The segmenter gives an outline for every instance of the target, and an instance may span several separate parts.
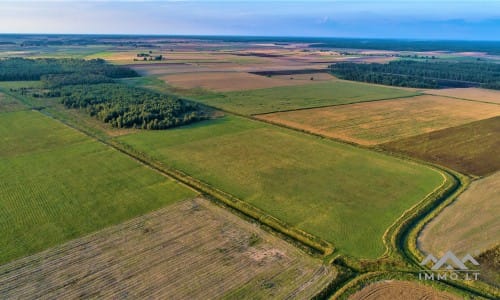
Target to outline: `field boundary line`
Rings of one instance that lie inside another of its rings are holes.
[[[372,102],[385,101],[400,99],[414,98],[415,97],[421,96],[424,94],[419,94],[415,93],[417,94],[401,97],[390,97],[373,99],[364,101],[356,102],[343,103],[337,104],[324,105],[309,107],[300,108],[283,110],[272,111],[263,113],[259,113],[246,115],[246,116],[255,117],[272,114],[284,113],[298,111],[311,110],[316,109],[333,107],[350,105],[368,103]],[[233,113],[235,112],[228,111],[226,112]],[[215,107],[215,108],[220,110],[220,109]]]

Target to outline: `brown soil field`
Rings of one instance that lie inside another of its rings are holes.
[[[164,80],[170,85],[176,87],[185,89],[202,88],[210,90],[222,92],[254,89],[269,88],[279,86],[284,86],[299,85],[317,82],[314,80],[310,80],[311,75],[307,80],[291,80],[288,78],[284,78],[266,77],[248,73],[236,72],[197,72],[195,73],[187,73],[167,75],[160,78]],[[333,79],[331,75],[329,79]],[[323,75],[321,78],[325,78]]]
[[[492,104],[482,103],[435,96],[424,95],[414,97],[354,104],[268,114],[257,116],[261,119],[285,125],[329,137],[340,139],[364,145],[374,145],[417,135],[500,115],[500,106]]]
[[[497,172],[487,177],[473,182],[469,188],[427,225],[425,227],[418,239],[419,248],[427,253],[431,253],[436,257],[442,255],[449,250],[460,256],[467,254],[476,255],[500,243],[500,203],[500,172]]]
[[[437,290],[431,287],[414,282],[406,281],[395,281],[389,280],[371,284],[359,291],[349,297],[350,300],[419,300],[423,299],[430,300],[457,300],[461,298],[450,293]]]
[[[423,91],[428,94],[447,96],[457,98],[473,100],[478,101],[495,103],[500,104],[500,91],[492,90],[477,88],[452,88],[450,89],[427,90]]]
[[[383,149],[402,153],[449,167],[464,173],[482,176],[490,174],[496,171],[500,170],[500,155],[498,155],[500,147],[500,140],[497,135],[500,131],[500,117],[492,118],[416,136],[396,141],[381,145]]]
[[[0,266],[0,298],[33,299],[73,299],[77,298],[116,299],[121,298],[144,299],[212,299],[224,297],[241,299],[248,298],[311,298],[335,277],[335,270],[308,256],[293,246],[203,199],[195,199],[182,202],[91,235],[25,258]]]

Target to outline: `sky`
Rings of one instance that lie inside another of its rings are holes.
[[[0,0],[0,33],[62,33],[85,34],[138,34],[193,35],[227,35],[345,37],[431,39],[484,40],[500,40],[500,0],[467,1],[457,0],[422,0],[418,1],[400,0],[343,0],[283,1],[279,0],[265,1],[261,0],[247,1],[220,1],[158,0],[154,1],[132,0],[16,0]]]

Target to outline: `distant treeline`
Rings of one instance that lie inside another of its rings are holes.
[[[0,81],[12,81],[35,80],[41,80],[43,75],[50,75],[59,74],[61,79],[65,75],[78,73],[78,76],[73,76],[73,78],[79,77],[82,78],[88,75],[99,75],[111,78],[115,78],[134,77],[139,75],[135,71],[129,68],[107,64],[104,60],[100,59],[87,60],[79,59],[57,59],[51,58],[37,59],[11,58],[9,59],[0,60]]]
[[[47,97],[58,98],[68,108],[84,109],[92,116],[115,127],[123,128],[164,129],[190,123],[207,118],[206,114],[198,105],[171,95],[167,95],[114,82],[114,78],[120,78],[138,76],[136,72],[129,68],[106,64],[104,60],[54,59],[31,59],[13,58],[0,61],[0,81],[23,80],[42,80],[44,89],[34,91],[31,95],[35,97]],[[21,93],[25,95],[28,89],[20,88]]]
[[[366,64],[345,62],[333,64],[330,67],[331,72],[335,75],[343,79],[367,82],[388,85],[407,87],[426,88],[461,87],[481,87],[493,89],[500,89],[500,64],[481,62],[426,61],[402,60],[398,61],[393,61],[387,64],[375,63]]]

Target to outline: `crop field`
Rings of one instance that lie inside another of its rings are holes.
[[[442,97],[425,95],[421,96],[383,101],[356,104],[267,114],[257,117],[261,119],[297,128],[329,137],[337,138],[364,145],[374,145],[434,131],[467,123],[500,115],[500,105],[475,102]]]
[[[492,118],[416,136],[388,143],[381,145],[382,148],[392,151],[401,152],[405,154],[446,166],[464,173],[483,176],[494,172],[500,170],[500,155],[495,155],[500,147],[500,139],[497,138],[500,131],[500,116]]]
[[[224,297],[236,299],[257,298],[309,298],[322,289],[336,274],[334,270],[302,252],[293,246],[203,199],[199,198],[180,202],[154,212],[34,255],[0,266],[0,294],[4,298],[38,299],[43,298],[113,298],[212,299]]]
[[[389,300],[394,299],[417,300],[423,299],[436,300],[458,300],[462,298],[447,292],[440,291],[428,286],[423,285],[415,282],[387,280],[387,281],[374,283],[367,286],[349,297],[349,300]]]
[[[459,255],[472,254],[482,252],[494,246],[500,242],[498,239],[498,232],[500,232],[500,204],[498,196],[500,193],[500,171],[489,176],[473,182],[469,188],[462,194],[449,206],[428,224],[418,238],[420,248],[427,253],[432,253],[435,255],[443,255],[446,251],[450,250]],[[481,216],[471,218],[470,216]]]
[[[444,89],[430,90],[426,90],[425,93],[429,94],[447,96],[457,98],[473,100],[484,102],[488,102],[500,104],[500,91],[484,89],[476,88],[454,88],[452,89]]]
[[[406,209],[421,200],[444,181],[439,172],[425,166],[393,158],[389,156],[255,121],[233,116],[226,117],[162,132],[143,132],[118,137],[117,140],[215,187],[232,194],[293,226],[306,231],[333,243],[342,252],[356,256],[375,258],[385,251],[382,241],[383,233]]]
[[[209,93],[197,96],[196,99],[202,103],[233,112],[249,115],[267,113],[278,111],[290,110],[352,103],[385,99],[412,96],[417,93],[400,89],[343,81],[329,81],[315,84],[281,87],[222,93]]]
[[[301,85],[315,82],[310,80],[293,80],[274,77],[270,78],[253,74],[240,72],[197,72],[195,73],[184,73],[168,75],[161,78],[167,82],[167,83],[174,86],[174,87],[186,89],[201,88],[221,92],[243,90],[267,88],[282,86]]]
[[[2,243],[2,250],[0,254],[0,264],[22,256],[34,253],[69,240],[156,209],[183,199],[194,197],[196,193],[173,181],[143,166],[120,153],[100,143],[91,140],[82,134],[36,111],[22,111],[1,114],[0,123],[0,239]]]

